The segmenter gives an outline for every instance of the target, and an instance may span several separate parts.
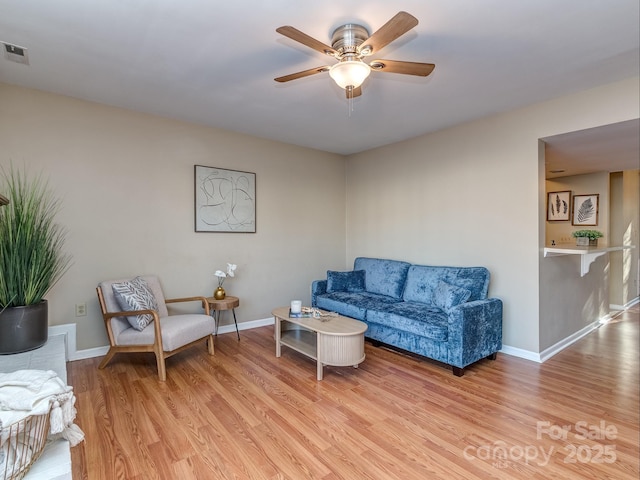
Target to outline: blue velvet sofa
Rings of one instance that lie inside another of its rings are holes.
[[[354,270],[346,272],[327,271],[327,279],[312,281],[312,306],[357,319],[368,324],[366,337],[376,343],[382,343],[451,365],[455,375],[462,376],[465,367],[484,358],[496,359],[496,351],[502,349],[502,300],[495,298],[487,298],[490,276],[489,271],[483,267],[457,267],[413,265],[402,261],[357,257],[354,263]]]

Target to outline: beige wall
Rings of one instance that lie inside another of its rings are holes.
[[[612,213],[610,221],[610,230],[613,243],[617,245],[636,245],[635,249],[613,252],[609,254],[610,266],[610,303],[616,308],[623,308],[640,295],[639,279],[640,275],[640,267],[638,251],[640,247],[639,225],[640,219],[640,169],[631,171],[618,172],[611,175],[611,183]]]
[[[272,307],[296,297],[308,302],[310,280],[324,277],[327,269],[349,268],[357,255],[402,259],[423,264],[488,266],[492,274],[490,294],[505,300],[504,344],[518,350],[540,352],[540,333],[548,321],[543,312],[560,308],[540,290],[540,281],[547,276],[548,259],[543,258],[545,206],[543,157],[539,153],[538,138],[640,117],[637,78],[459,126],[346,158],[335,155],[0,84],[0,160],[3,166],[11,160],[45,172],[65,199],[60,221],[70,229],[68,248],[75,258],[74,266],[50,295],[52,325],[77,322],[79,350],[107,344],[93,289],[100,279],[154,272],[160,274],[169,295],[208,294],[214,289],[213,271],[229,261],[239,264],[237,277],[226,284],[228,291],[242,298],[239,321],[266,319]],[[257,174],[258,234],[206,234],[193,232],[193,164],[252,171]],[[87,302],[89,316],[75,318],[74,304]]]
[[[640,115],[637,78],[462,125],[432,134],[351,156],[347,164],[347,265],[358,255],[372,255],[438,265],[484,265],[493,273],[490,294],[504,300],[504,345],[534,353],[541,350],[540,338],[541,308],[546,311],[563,308],[541,294],[539,283],[541,272],[550,261],[542,257],[545,212],[544,159],[539,153],[538,138],[636,118]]]
[[[224,283],[229,293],[241,297],[241,305],[237,312],[239,321],[269,318],[272,307],[287,303],[295,297],[309,303],[311,279],[324,277],[327,269],[343,267],[345,244],[345,214],[344,157],[311,150],[26,89],[0,84],[0,165],[26,165],[33,173],[44,172],[56,192],[64,199],[59,221],[69,229],[67,249],[74,257],[73,267],[49,295],[51,325],[77,323],[77,349],[86,349],[108,344],[94,291],[99,280],[149,273],[159,273],[168,296],[211,295],[215,284],[214,271],[230,262],[238,264],[237,277]],[[194,233],[194,164],[256,172],[257,184],[257,234]],[[75,318],[75,304],[87,302],[88,316]]]
[[[623,173],[623,226],[621,243],[635,245],[635,249],[627,250],[620,254],[623,266],[622,271],[622,290],[621,306],[626,306],[627,304],[640,296],[640,170],[634,171],[627,171]]]

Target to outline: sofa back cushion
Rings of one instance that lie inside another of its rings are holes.
[[[363,270],[357,270],[344,272],[327,270],[327,287],[326,289],[327,293],[340,292],[348,292],[352,293],[357,292],[361,292],[365,290],[365,278],[366,272]]]
[[[436,307],[447,312],[458,305],[464,303],[469,299],[471,292],[465,288],[452,285],[443,281],[440,281],[434,290],[431,304]]]
[[[392,297],[398,299],[402,298],[408,271],[411,265],[406,262],[391,260],[362,257],[357,257],[354,262],[354,270],[365,270],[365,278],[366,292],[375,293]]]
[[[419,302],[429,304],[433,304],[434,291],[439,285],[441,281],[454,286],[468,290],[470,294],[467,301],[473,301],[487,298],[490,276],[489,271],[483,267],[452,267],[412,265],[408,271],[406,284],[402,300]]]

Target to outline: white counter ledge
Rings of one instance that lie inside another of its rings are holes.
[[[561,245],[544,248],[544,257],[548,257],[570,255],[579,255],[581,259],[581,276],[583,277],[589,272],[590,266],[598,257],[613,251],[619,251],[627,249],[636,248],[632,245],[615,246],[607,247],[606,246],[600,247]]]

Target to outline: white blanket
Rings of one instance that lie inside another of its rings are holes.
[[[49,437],[58,434],[69,441],[72,447],[84,439],[84,434],[73,422],[76,416],[75,399],[72,387],[65,384],[53,371],[31,370],[20,370],[15,372],[5,373],[0,373],[0,445],[4,443],[8,434],[10,426],[29,416],[45,414],[51,409]]]

